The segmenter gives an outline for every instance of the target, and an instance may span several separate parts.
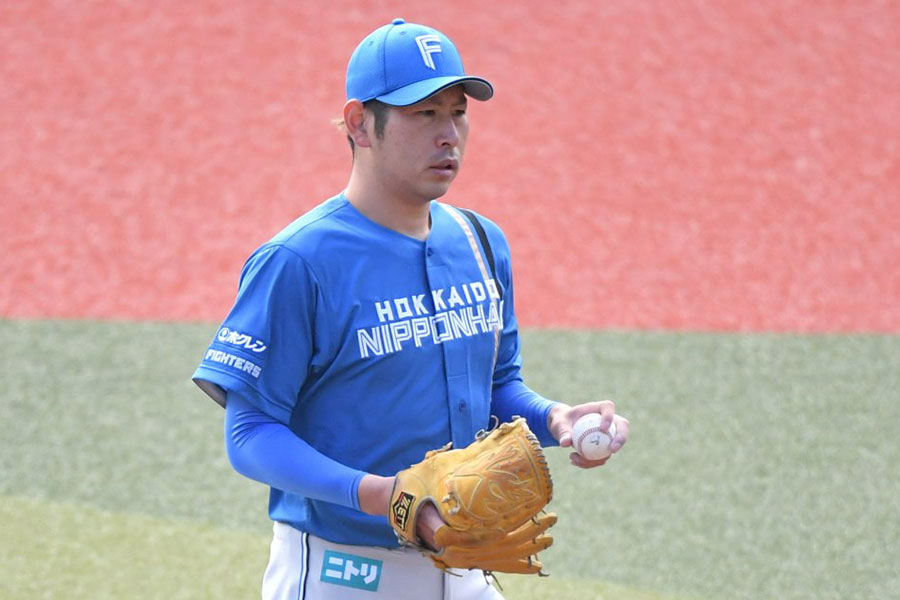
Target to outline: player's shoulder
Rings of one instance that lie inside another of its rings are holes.
[[[340,222],[340,215],[342,211],[346,211],[349,203],[342,194],[324,201],[301,216],[288,225],[270,239],[267,245],[283,247],[303,256],[319,248],[320,244],[341,227]]]
[[[343,196],[335,196],[316,206],[289,224],[267,241],[256,248],[247,259],[245,271],[251,268],[259,268],[265,265],[272,269],[278,265],[284,266],[300,264],[305,264],[308,268],[315,257],[322,255],[323,246],[339,226],[335,224],[339,219],[335,216],[344,208],[347,203]]]
[[[254,254],[283,253],[290,253],[308,262],[317,260],[328,255],[327,249],[341,233],[347,231],[346,222],[353,210],[342,193],[317,205],[293,221],[255,250]]]
[[[492,244],[499,244],[505,247],[508,245],[505,234],[499,224],[490,218],[479,212],[460,205],[441,203],[442,208],[448,211],[454,211],[468,220],[470,214],[485,232]]]

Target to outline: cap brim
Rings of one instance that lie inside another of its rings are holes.
[[[386,104],[394,106],[407,106],[417,103],[447,88],[458,84],[462,84],[467,95],[479,101],[489,100],[493,95],[493,86],[486,80],[481,78],[468,76],[445,76],[419,81],[375,98]]]

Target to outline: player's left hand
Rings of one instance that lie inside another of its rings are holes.
[[[592,413],[598,413],[602,416],[601,430],[607,431],[612,423],[616,425],[615,435],[610,444],[611,455],[601,460],[588,460],[576,452],[570,453],[570,460],[573,465],[586,469],[604,465],[627,442],[629,431],[629,420],[617,414],[614,401],[606,400],[581,404],[576,406],[558,405],[551,410],[548,416],[548,426],[551,433],[559,443],[561,447],[572,447],[572,429],[574,424],[580,417]]]
[[[526,574],[540,574],[543,566],[537,554],[551,545],[553,540],[547,532],[557,521],[556,515],[543,510],[552,498],[552,483],[549,468],[537,437],[530,431],[524,418],[519,417],[508,423],[502,423],[490,432],[479,433],[474,442],[464,448],[452,449],[450,445],[428,452],[423,460],[397,473],[387,512],[388,521],[403,544],[415,547],[431,558],[435,566],[443,570],[455,568]]]

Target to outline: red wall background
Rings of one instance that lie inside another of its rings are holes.
[[[349,169],[349,149],[330,123],[343,105],[343,75],[351,50],[367,32],[397,16],[435,26],[454,38],[470,72],[490,78],[498,92],[491,102],[471,106],[472,131],[464,170],[447,200],[477,209],[502,224],[514,249],[519,320],[527,326],[803,331],[900,331],[900,4],[892,0],[828,1],[554,1],[421,3],[389,1],[277,2],[124,2],[83,0],[69,3],[2,3],[0,12],[0,315],[15,318],[43,317],[220,320],[233,299],[239,268],[249,252],[297,215],[344,187]]]

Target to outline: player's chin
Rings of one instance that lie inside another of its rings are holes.
[[[458,169],[454,168],[436,168],[432,167],[427,169],[425,174],[425,178],[430,185],[442,185],[449,186],[455,179],[458,173]]]
[[[424,190],[423,196],[434,199],[439,198],[446,194],[450,188],[452,181],[440,182],[436,182],[432,181],[422,186]]]

